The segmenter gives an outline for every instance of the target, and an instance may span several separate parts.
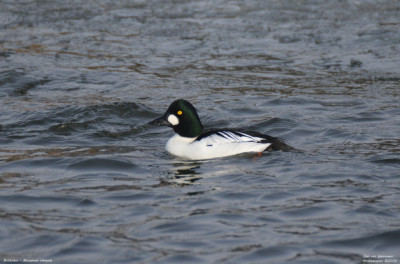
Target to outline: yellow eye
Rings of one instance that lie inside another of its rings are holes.
[[[182,115],[184,113],[180,110],[178,111],[177,112],[178,115]]]

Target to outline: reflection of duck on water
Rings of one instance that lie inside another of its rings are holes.
[[[166,150],[172,155],[186,159],[195,160],[209,159],[223,157],[245,153],[261,153],[267,150],[278,150],[289,151],[294,149],[278,138],[256,132],[234,129],[220,129],[203,132],[203,127],[196,111],[192,104],[185,100],[180,99],[173,102],[166,111],[163,116],[149,123],[151,124],[171,126],[176,134],[167,141]]]
[[[181,162],[174,162],[170,165],[172,165],[172,170],[164,171],[164,176],[160,178],[161,182],[155,186],[175,185],[191,185],[196,184],[196,182],[204,177],[204,173],[198,172],[201,164],[197,162],[187,162],[183,161]]]
[[[200,168],[200,164],[196,163],[174,163],[173,166],[175,167],[174,174],[172,178],[172,182],[179,184],[194,184],[194,183],[202,178],[200,175],[202,175],[196,170]]]

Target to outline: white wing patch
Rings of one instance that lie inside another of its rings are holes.
[[[235,133],[228,131],[223,131],[216,133],[226,138],[227,140],[235,142],[259,142],[263,140],[263,138],[251,136],[245,133],[241,132],[235,132]]]
[[[207,137],[208,138],[202,139],[208,144],[206,145],[210,147],[216,144],[237,143],[252,142],[256,143],[260,143],[264,140],[266,140],[264,138],[252,136],[242,132],[234,131],[236,132],[226,131],[219,131],[214,134]]]

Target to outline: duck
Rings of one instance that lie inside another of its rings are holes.
[[[233,129],[229,128],[215,129],[205,131],[195,108],[190,102],[184,99],[179,99],[172,102],[164,114],[149,123],[151,125],[167,126],[172,128],[175,133],[166,143],[165,148],[168,153],[179,158],[191,160],[205,160],[226,157],[246,153],[254,153],[261,157],[263,152],[273,150],[290,151],[294,149],[279,138],[263,134],[258,132],[241,129]]]

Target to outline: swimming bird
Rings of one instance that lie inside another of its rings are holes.
[[[260,155],[267,150],[276,150],[289,151],[294,149],[278,138],[256,132],[239,129],[219,129],[203,131],[203,126],[195,108],[191,103],[183,99],[179,99],[171,103],[171,104],[163,115],[149,123],[153,125],[162,125],[172,127],[175,132],[174,136],[167,141],[165,148],[169,154],[185,159],[194,160],[200,160],[217,158],[235,155],[243,153],[256,153]]]

